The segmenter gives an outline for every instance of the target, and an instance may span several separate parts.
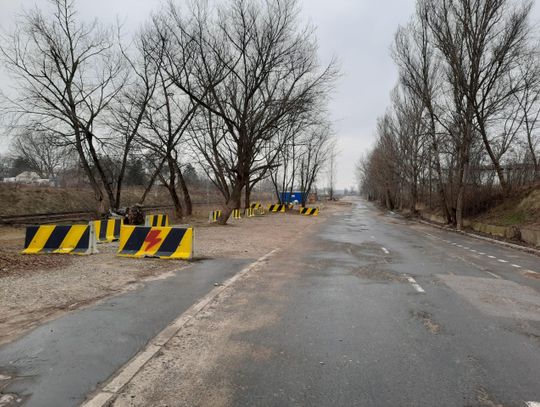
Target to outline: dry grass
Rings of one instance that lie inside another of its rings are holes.
[[[475,218],[475,221],[501,226],[540,226],[540,187],[522,191],[518,191],[498,205]]]

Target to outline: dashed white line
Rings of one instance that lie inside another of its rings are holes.
[[[527,407],[540,407],[540,402],[536,402],[530,401],[525,403]]]
[[[473,249],[472,249],[469,251],[476,253],[477,253],[477,250]]]
[[[484,255],[486,254],[484,252],[480,252],[477,254]]]
[[[384,247],[381,248],[382,250],[385,254],[389,254],[390,252]]]
[[[486,256],[492,259],[496,259],[496,257],[491,255]]]
[[[515,268],[523,268],[521,266],[516,264],[512,264],[511,266]]]
[[[420,293],[425,293],[425,290],[417,283],[415,279],[411,277],[407,277],[407,279],[411,284],[416,291]]]
[[[507,260],[499,259],[498,258],[498,262],[504,263],[508,263],[508,261]]]
[[[501,277],[496,274],[489,271],[486,271],[486,273],[487,273],[494,277],[498,279],[501,279]]]

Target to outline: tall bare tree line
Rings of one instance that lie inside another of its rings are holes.
[[[462,229],[464,213],[474,211],[475,201],[495,196],[509,196],[514,188],[539,181],[538,160],[540,137],[538,130],[540,78],[540,49],[535,39],[535,32],[529,19],[532,1],[496,0],[417,0],[415,15],[407,25],[398,29],[391,52],[399,71],[399,80],[393,93],[392,102],[386,113],[379,121],[376,144],[373,150],[358,162],[357,173],[364,194],[385,204],[388,208],[407,207],[414,213],[419,204],[429,204],[440,209],[448,222]]]
[[[321,66],[313,27],[301,23],[297,0],[240,0],[168,2],[146,22],[128,44],[123,40],[120,27],[105,26],[96,21],[88,24],[78,13],[76,0],[49,0],[49,8],[28,10],[17,23],[15,31],[1,39],[0,56],[15,85],[15,92],[2,100],[2,116],[7,119],[21,151],[40,157],[32,148],[40,145],[37,140],[74,152],[94,192],[99,212],[119,208],[126,170],[131,160],[137,159],[147,163],[148,184],[141,201],[156,181],[167,187],[178,217],[191,214],[190,192],[183,174],[184,164],[198,163],[223,196],[223,213],[219,223],[226,223],[233,209],[249,204],[251,191],[258,183],[273,176],[280,168],[293,165],[303,169],[295,186],[311,189],[324,163],[330,132],[325,106],[337,73],[335,61]],[[288,152],[299,138],[321,144],[308,147],[298,143],[307,154],[295,155]],[[49,163],[55,157],[48,153]]]

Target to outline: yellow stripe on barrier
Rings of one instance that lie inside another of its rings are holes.
[[[119,248],[117,255],[124,257],[140,258],[145,257],[156,257],[164,259],[191,259],[193,250],[193,228],[165,227],[127,226],[123,226],[121,230]]]
[[[255,215],[255,210],[251,208],[246,208],[244,212],[246,217],[254,217]]]

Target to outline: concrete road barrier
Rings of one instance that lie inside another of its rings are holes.
[[[251,203],[250,205],[250,209],[258,209],[262,207],[261,203],[257,202],[255,203]]]
[[[221,210],[218,210],[210,212],[209,217],[209,221],[210,223],[214,222],[218,222],[217,221],[221,215]]]
[[[173,227],[160,227],[132,226],[128,225],[122,227],[120,236],[119,249],[117,255],[123,257],[141,258],[146,257],[155,257],[163,259],[191,259],[193,255],[193,228]]]
[[[286,205],[276,204],[271,204],[273,205],[269,205],[269,212],[285,212],[286,210]]]
[[[255,209],[251,208],[246,208],[244,212],[245,216],[248,217],[254,217],[255,215]]]
[[[88,225],[53,225],[31,226],[27,227],[25,240],[23,254],[48,254],[52,253],[59,254],[70,254],[85,255],[97,253],[97,248],[95,234],[91,223]]]
[[[234,209],[232,213],[232,218],[235,219],[241,219],[241,213],[240,209]]]
[[[100,220],[89,222],[92,224],[96,239],[97,243],[107,243],[118,240],[120,236],[120,231],[123,224],[123,219],[119,218],[113,219]]]
[[[318,216],[319,212],[319,208],[310,208],[306,207],[304,208],[300,208],[300,214],[307,216]]]
[[[152,215],[147,215],[145,221],[145,226],[154,227],[166,227],[170,225],[168,215],[164,214],[154,214]]]

